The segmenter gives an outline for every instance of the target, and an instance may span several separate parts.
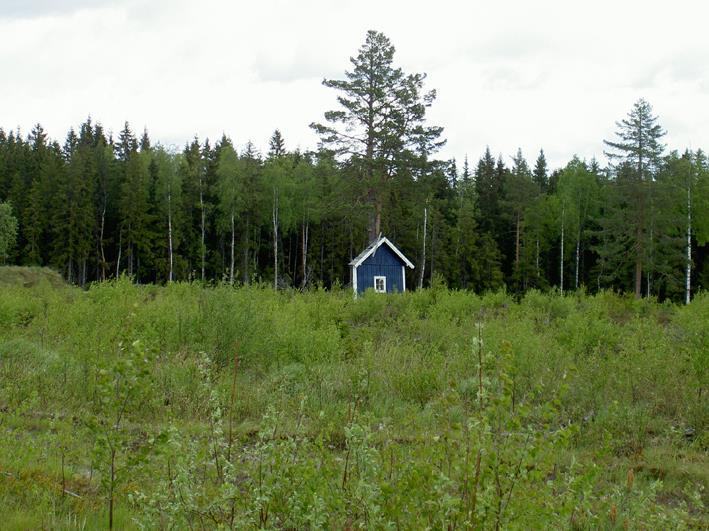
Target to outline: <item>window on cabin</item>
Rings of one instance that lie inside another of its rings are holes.
[[[375,292],[380,293],[386,293],[386,277],[384,276],[375,276],[374,279],[374,288]]]

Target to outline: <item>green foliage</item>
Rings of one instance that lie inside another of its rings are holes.
[[[13,247],[15,244],[18,226],[16,217],[12,214],[12,208],[10,204],[6,202],[0,202],[0,260],[4,263]]]
[[[152,394],[152,377],[150,356],[136,339],[129,348],[124,348],[121,343],[115,356],[109,356],[104,360],[105,366],[100,365],[96,373],[96,380],[93,410],[86,418],[86,426],[94,442],[92,454],[94,465],[101,475],[101,487],[107,498],[109,510],[108,523],[109,530],[113,528],[114,506],[114,498],[116,489],[121,483],[129,480],[131,468],[144,460],[149,449],[148,441],[136,441],[127,426],[131,416],[149,411]]]
[[[0,204],[11,204],[17,227],[13,245],[4,244],[8,231],[0,228],[0,261],[15,265],[51,266],[70,283],[82,286],[126,274],[137,283],[201,280],[202,284],[268,282],[277,289],[343,286],[350,279],[349,262],[379,231],[388,236],[417,266],[407,280],[408,287],[428,286],[438,274],[449,287],[482,293],[503,288],[521,298],[528,290],[584,290],[594,294],[606,288],[664,300],[689,300],[709,285],[709,165],[703,150],[663,153],[662,129],[649,104],[641,99],[618,125],[617,138],[606,143],[611,164],[603,169],[595,159],[587,161],[574,156],[562,168],[550,169],[542,149],[532,169],[519,150],[513,157],[486,148],[473,170],[467,158],[460,173],[455,160],[436,160],[435,153],[443,141],[441,128],[427,125],[426,114],[436,95],[425,87],[425,74],[407,74],[395,65],[393,43],[381,33],[370,31],[343,78],[324,81],[338,92],[338,109],[327,112],[323,124],[313,124],[322,141],[316,151],[289,150],[279,130],[272,135],[266,157],[261,157],[254,142],[237,145],[225,134],[214,144],[194,137],[179,154],[152,141],[145,130],[138,140],[127,122],[115,139],[90,119],[68,132],[63,145],[49,139],[39,123],[25,138],[0,130]]]
[[[400,181],[412,174],[428,174],[433,166],[427,163],[427,157],[445,143],[439,138],[443,131],[441,127],[425,125],[425,113],[435,99],[435,90],[424,92],[425,74],[406,74],[394,65],[395,47],[383,33],[370,30],[356,56],[351,59],[353,70],[345,72],[345,80],[325,79],[322,84],[340,91],[337,100],[341,108],[325,112],[326,124],[314,123],[310,125],[318,134],[324,147],[346,157],[348,166],[354,170],[358,183],[357,195],[367,201],[372,208],[368,230],[370,241],[379,235],[381,228],[382,210],[394,181]]]
[[[370,293],[354,302],[348,292],[275,292],[264,285],[207,288],[176,282],[165,287],[137,286],[127,278],[91,286],[87,292],[41,284],[31,287],[7,286],[0,301],[0,510],[12,525],[22,527],[105,527],[114,500],[114,527],[173,528],[428,528],[652,527],[705,527],[707,430],[706,381],[708,298],[699,294],[687,308],[611,294],[562,296],[530,291],[518,302],[502,291],[476,296],[434,283],[434,288],[387,298]]]

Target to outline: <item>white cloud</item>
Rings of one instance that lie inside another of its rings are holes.
[[[90,9],[102,5],[114,2],[116,0],[63,0],[59,1],[55,0],[3,0],[0,12],[0,18],[28,18],[45,17],[54,15],[69,14],[82,9]]]
[[[137,0],[51,2],[6,0],[0,8],[0,31],[4,43],[0,51],[0,125],[7,129],[19,126],[26,132],[38,121],[58,139],[89,115],[116,132],[127,119],[138,132],[146,125],[156,142],[183,144],[195,135],[216,139],[225,131],[240,145],[250,139],[263,149],[274,128],[280,127],[290,147],[313,148],[318,141],[307,125],[335,105],[335,93],[321,85],[322,78],[341,76],[370,28],[385,32],[397,48],[397,62],[407,71],[428,72],[428,88],[437,88],[438,98],[430,112],[431,123],[444,126],[448,142],[441,155],[476,160],[487,145],[508,157],[520,146],[531,161],[542,146],[555,166],[565,163],[573,154],[602,157],[602,142],[640,96],[650,100],[668,132],[669,148],[709,147],[709,75],[706,69],[709,47],[703,28],[709,9],[703,2],[680,0],[674,3],[600,0],[591,4],[564,1],[464,3],[451,0],[398,2],[307,0],[299,2],[264,0],[260,2]]]

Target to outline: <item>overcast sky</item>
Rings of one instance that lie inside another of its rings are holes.
[[[398,49],[394,61],[407,72],[427,72],[427,88],[435,88],[439,95],[429,113],[430,124],[443,126],[447,144],[440,156],[477,161],[486,145],[509,160],[519,146],[531,164],[543,147],[552,166],[562,165],[573,155],[602,158],[602,139],[612,137],[616,121],[624,117],[638,97],[649,100],[668,133],[666,142],[670,148],[709,148],[709,3],[701,0],[666,2],[618,0],[574,1],[487,1],[253,0],[249,2],[203,0],[0,0],[0,126],[7,130],[20,127],[25,134],[34,123],[41,122],[51,137],[62,140],[69,127],[79,125],[88,115],[116,133],[127,119],[137,133],[147,126],[152,140],[181,146],[195,135],[215,139],[225,132],[240,146],[250,139],[263,151],[274,128],[282,129],[288,148],[315,149],[318,140],[307,124],[321,119],[324,111],[335,107],[335,92],[320,85],[323,78],[340,78],[371,28],[384,32]]]

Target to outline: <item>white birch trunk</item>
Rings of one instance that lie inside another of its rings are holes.
[[[652,261],[654,257],[654,253],[649,255],[653,257],[648,260],[649,263],[647,268],[646,279],[647,297],[651,297],[651,279]],[[652,253],[653,249],[653,229],[651,226],[650,233],[650,241],[651,253]]]
[[[563,296],[564,284],[564,252],[565,222],[565,209],[562,205],[562,212],[561,235],[561,241],[560,264],[560,292]]]
[[[104,280],[106,279],[106,262],[104,248],[104,243],[105,217],[106,209],[105,202],[102,209],[100,231],[99,239],[99,243],[101,258],[101,279]]]
[[[520,258],[520,215],[518,211],[516,218],[515,241],[515,268],[519,268]]]
[[[424,210],[423,238],[422,255],[422,261],[419,282],[419,289],[422,289],[423,285],[424,276],[426,259],[426,248],[427,226],[427,207],[425,207]]]
[[[309,227],[309,223],[304,221],[302,227],[302,275],[303,273],[302,282],[302,288],[305,288],[307,284],[307,253],[308,247]]]
[[[230,269],[230,284],[233,285],[234,281],[234,272],[235,250],[235,217],[234,212],[232,209],[231,218],[231,246]]]
[[[278,290],[278,194],[276,189],[274,186],[273,193],[272,222],[273,222],[273,240],[274,262],[274,290]]]
[[[536,241],[536,259],[535,257],[536,273],[537,279],[539,279],[540,275],[540,264],[539,266],[540,258],[540,247],[539,238],[537,238]]]
[[[580,256],[580,233],[577,237],[576,247],[575,266],[575,289],[578,289],[579,285],[579,278]]]
[[[687,237],[686,260],[686,282],[685,289],[686,287],[685,303],[689,305],[691,298],[691,252],[692,254],[691,235],[692,222],[691,215],[691,180],[687,187]]]
[[[117,259],[116,266],[116,278],[118,278],[119,277],[120,265],[122,250],[122,231],[120,231],[119,234],[119,246]]]
[[[172,282],[174,277],[173,266],[173,235],[172,226],[171,203],[171,191],[168,191],[168,229],[169,251],[169,273],[168,282]]]
[[[201,279],[203,283],[205,280],[205,256],[206,252],[205,245],[205,211],[203,197],[203,192],[202,188],[203,186],[201,176],[200,179],[200,196],[201,224]]]

